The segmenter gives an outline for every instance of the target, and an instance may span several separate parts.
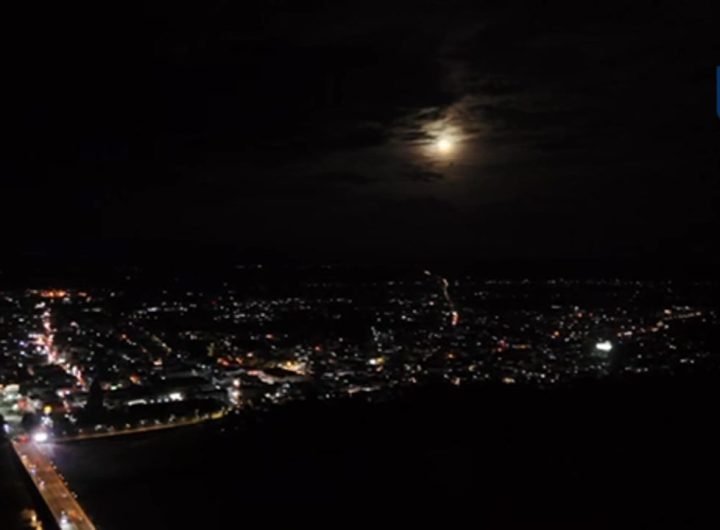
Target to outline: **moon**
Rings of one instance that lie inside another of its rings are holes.
[[[448,154],[452,151],[454,147],[454,143],[448,138],[439,138],[436,142],[436,148],[439,153],[444,154]]]

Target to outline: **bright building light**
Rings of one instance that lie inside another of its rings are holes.
[[[601,341],[596,344],[595,348],[600,351],[606,352],[610,352],[613,348],[612,342],[608,341]]]
[[[49,437],[47,432],[43,431],[37,431],[33,436],[33,441],[37,443],[44,443],[48,441]]]

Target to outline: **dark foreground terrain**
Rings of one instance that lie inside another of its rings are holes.
[[[7,441],[0,440],[0,528],[14,528],[18,527],[20,523],[20,519],[19,515],[22,510],[31,505],[31,500],[29,495],[24,486],[19,469],[14,463],[11,447]]]
[[[473,524],[534,528],[539,525],[591,528],[614,528],[624,524],[674,520],[682,527],[714,519],[720,467],[720,436],[716,429],[719,388],[714,373],[703,377],[587,382],[571,387],[540,391],[509,386],[463,389],[441,387],[412,392],[392,403],[370,404],[359,402],[292,404],[265,416],[241,416],[220,426],[170,432],[162,435],[61,446],[57,448],[57,462],[92,516],[103,529],[236,528],[285,521],[301,524],[334,524],[361,519],[420,521],[428,514],[447,520],[468,515]]]

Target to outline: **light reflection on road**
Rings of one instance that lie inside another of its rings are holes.
[[[13,442],[13,446],[21,461],[31,477],[52,514],[62,530],[95,530],[95,527],[68,487],[50,459],[38,445],[32,442]]]

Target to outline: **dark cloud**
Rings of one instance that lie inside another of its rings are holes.
[[[320,173],[303,177],[302,180],[306,180],[311,182],[315,182],[335,184],[348,184],[356,186],[363,186],[376,183],[377,181],[371,177],[350,171],[343,172]]]
[[[682,252],[683,234],[694,241],[693,248],[718,255],[710,241],[719,224],[712,203],[718,196],[718,123],[713,111],[714,70],[720,51],[712,5],[642,0],[585,6],[556,2],[260,2],[250,3],[211,1],[191,6],[150,1],[141,13],[124,14],[96,4],[89,11],[64,4],[42,18],[20,5],[4,38],[18,52],[8,59],[6,126],[12,133],[2,160],[2,222],[18,219],[34,204],[33,218],[57,231],[57,237],[153,234],[172,240],[217,238],[241,247],[259,237],[243,228],[260,219],[270,227],[259,231],[284,246],[290,241],[333,242],[350,234],[369,250],[375,240],[382,251],[409,252],[425,207],[433,204],[432,222],[418,232],[429,233],[427,253],[445,254],[447,234],[469,234],[449,245],[470,255],[594,253],[625,254],[641,232],[652,245]],[[454,142],[444,155],[433,146],[443,136]],[[19,228],[16,237],[32,241],[37,228]],[[293,238],[283,236],[282,227],[292,227]]]
[[[410,170],[405,173],[405,175],[409,180],[419,182],[434,182],[443,180],[445,178],[443,174],[435,171],[421,169],[417,169]]]

